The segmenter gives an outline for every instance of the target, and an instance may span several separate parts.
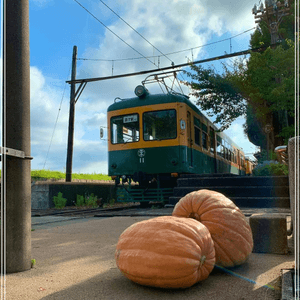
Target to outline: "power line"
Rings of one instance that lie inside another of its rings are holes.
[[[238,36],[243,34],[256,28],[257,27],[252,27],[254,28],[249,29],[229,38],[224,39],[219,41],[213,42],[206,44],[190,48],[173,52],[168,53],[164,54],[164,56],[176,54],[188,51],[192,51],[192,50],[219,43],[230,40]],[[82,60],[101,61],[110,62],[115,61],[113,62],[121,61],[134,60],[143,59],[146,57],[136,57],[134,58],[113,59],[102,59],[84,58],[78,58],[78,60]],[[162,56],[148,56],[145,58],[155,58],[160,57]]]
[[[154,64],[156,67],[156,64],[152,62],[152,61],[147,58],[137,50],[134,48],[119,36],[114,32],[107,26],[101,21],[93,14],[79,2],[77,0],[73,0],[87,12],[102,25],[109,31],[113,34],[129,47],[140,55],[147,60],[152,64]]]
[[[244,55],[250,54],[252,50],[252,52],[257,52],[262,51],[268,48],[269,47],[263,46],[265,47],[260,47],[241,51],[216,57],[200,60],[188,63],[178,64],[180,65],[175,65],[171,67],[167,67],[156,69],[142,71],[138,72],[123,74],[111,76],[93,78],[81,79],[76,79],[75,81],[71,81],[71,80],[65,82],[70,83],[74,82],[75,84],[87,82],[92,82],[106,80],[119,78],[126,77],[141,75],[147,74],[159,71],[163,72],[167,70],[173,69],[175,73],[176,71],[181,71],[179,70],[174,70],[174,68],[180,68],[189,66],[193,64],[199,64],[208,62],[227,58]],[[269,45],[272,46],[278,45],[281,43],[277,43]]]
[[[62,97],[59,108],[56,120],[52,134],[49,147],[47,153],[44,164],[43,169],[45,169],[45,167],[47,160],[50,150],[52,143],[52,142],[54,135],[58,120],[62,105],[63,101],[66,88],[66,82],[65,84]],[[69,74],[70,74],[71,68],[71,66],[68,73]]]
[[[134,31],[142,38],[148,43],[155,49],[165,57],[173,64],[175,63],[170,59],[163,53],[157,48],[149,41],[143,36],[134,28],[120,16],[105,3],[101,0],[98,0],[104,5],[111,11],[119,18],[128,26]]]

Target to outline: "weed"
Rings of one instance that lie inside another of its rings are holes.
[[[85,199],[84,198],[82,195],[77,195],[76,206],[81,207],[79,206],[84,206]]]
[[[62,193],[60,192],[59,191],[58,196],[54,196],[53,199],[54,205],[55,203],[55,208],[61,209],[65,207],[67,200],[67,199],[62,197]]]
[[[98,206],[97,201],[97,196],[94,196],[93,192],[91,195],[85,197],[85,205],[88,206],[92,207],[94,208]]]
[[[93,193],[90,195],[81,196],[83,195],[77,195],[76,206],[80,207],[83,206],[88,206],[93,208],[98,207],[97,199],[98,200],[97,196],[96,195],[95,197]]]
[[[36,264],[36,260],[35,259],[31,259],[31,268],[34,268],[32,267]]]

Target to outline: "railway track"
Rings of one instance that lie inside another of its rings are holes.
[[[33,217],[54,216],[90,216],[101,213],[110,213],[118,211],[131,209],[135,209],[139,208],[139,204],[134,204],[132,205],[119,207],[111,208],[89,208],[85,209],[71,208],[58,210],[56,209],[44,210],[32,209],[31,216]]]
[[[102,209],[104,208],[83,209],[71,208],[63,210],[54,210],[50,211],[40,210],[32,210],[32,217],[56,216],[75,217],[101,217],[124,216],[150,216],[167,215],[171,215],[173,209],[172,207],[166,208],[142,208],[137,204],[121,207]],[[271,213],[276,214],[278,213],[283,214],[290,215],[291,213],[290,209],[280,208],[240,208],[246,217],[250,217],[253,213]]]

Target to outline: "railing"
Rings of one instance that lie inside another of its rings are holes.
[[[173,195],[173,189],[171,188],[151,188],[147,190],[143,189],[119,187],[117,189],[117,202],[131,202],[158,201],[160,202],[167,201],[169,197]]]
[[[287,165],[288,165],[288,151],[287,146],[279,146],[275,148],[275,152],[277,156],[278,161],[282,164]]]

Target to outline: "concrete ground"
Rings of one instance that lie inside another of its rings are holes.
[[[266,299],[281,299],[281,270],[291,269],[294,265],[294,258],[292,244],[288,255],[263,254],[252,253],[247,263],[229,270],[215,268],[207,279],[187,289],[181,290],[160,289],[142,286],[134,283],[123,276],[116,266],[114,255],[116,244],[121,233],[133,223],[155,217],[153,216],[128,216],[88,218],[60,217],[32,217],[33,230],[32,233],[32,256],[36,261],[36,265],[29,271],[6,275],[6,300],[28,299],[33,300],[37,299],[54,300],[64,299],[79,300],[105,299],[109,300],[174,299],[208,299],[215,300],[249,299],[253,300]]]

